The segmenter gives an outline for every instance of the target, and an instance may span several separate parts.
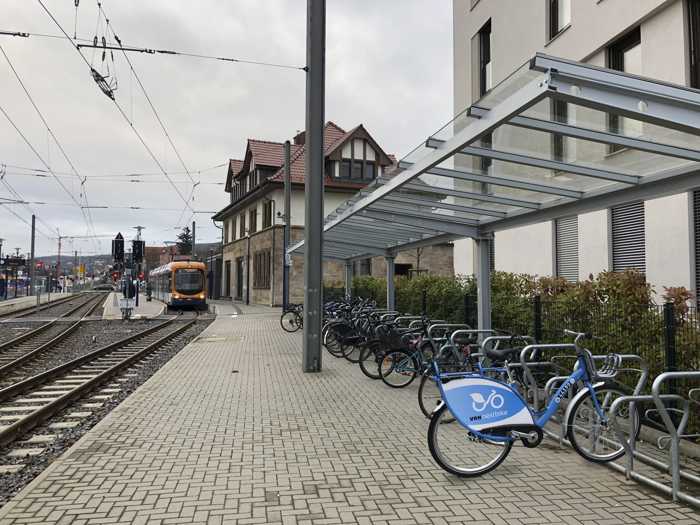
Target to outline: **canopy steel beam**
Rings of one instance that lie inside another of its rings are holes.
[[[589,195],[579,201],[564,203],[544,208],[536,213],[516,213],[504,219],[487,222],[482,222],[479,228],[480,232],[486,233],[499,231],[555,219],[561,217],[571,216],[613,207],[618,205],[636,201],[642,201],[677,194],[697,189],[700,171],[686,169],[686,173],[673,173],[647,181],[645,180],[639,185],[632,187],[621,185],[615,191],[601,191],[594,195]]]
[[[336,247],[342,248],[347,247],[353,249],[363,250],[367,253],[372,253],[376,255],[382,256],[386,256],[388,252],[386,249],[381,248],[374,246],[349,242],[342,240],[324,237],[324,249],[327,247],[335,248]]]
[[[400,194],[385,197],[379,202],[404,203],[412,204],[424,208],[441,209],[486,216],[500,217],[502,218],[506,216],[505,212],[480,208],[469,207],[456,204],[409,197]]]
[[[435,167],[425,173],[433,175],[455,179],[488,184],[499,186],[536,192],[577,199],[583,197],[583,192],[564,188],[537,183],[516,180],[503,177],[482,174],[470,172],[462,169],[454,169]],[[410,167],[412,163],[400,161],[398,166]]]
[[[477,226],[479,221],[453,215],[424,212],[413,210],[408,210],[404,207],[390,205],[390,204],[375,203],[367,209],[375,211],[379,211],[396,214],[412,218],[420,218],[440,221],[444,220],[454,224],[461,224],[469,226]]]
[[[694,161],[700,161],[700,152],[689,149],[621,135],[613,133],[593,130],[562,123],[524,116],[517,116],[510,119],[508,124],[522,128],[535,130],[598,143],[615,145],[620,147],[633,149],[646,152]],[[470,110],[470,116],[480,117],[489,110],[473,106]]]
[[[459,131],[440,148],[416,162],[410,169],[400,172],[385,183],[347,208],[340,214],[326,224],[325,230],[328,231],[354,214],[370,205],[384,196],[405,185],[415,178],[441,163],[465,146],[490,133],[505,121],[513,116],[522,112],[547,96],[548,86],[540,79],[536,79],[521,88],[491,110],[487,116],[473,121],[470,125]],[[425,184],[411,187],[421,192],[430,187]]]
[[[374,233],[361,230],[342,230],[335,239],[343,239],[350,238],[365,243],[382,243],[382,249],[388,249],[392,247],[398,242],[411,242],[422,237],[418,235],[412,235],[408,233],[398,234],[394,234],[385,231]]]
[[[700,94],[694,90],[656,80],[646,79],[619,72],[557,58],[538,53],[531,61],[531,68],[540,71],[549,72],[548,84],[551,89],[551,96],[576,104],[629,117],[697,135],[700,133]]]
[[[450,233],[464,237],[474,237],[478,236],[478,231],[477,227],[460,224],[439,221],[422,218],[415,218],[389,212],[370,210],[365,209],[360,211],[361,215],[380,220],[384,220],[409,225],[422,225],[434,228],[436,232]]]
[[[477,201],[494,203],[504,205],[537,210],[541,208],[541,204],[533,201],[528,201],[506,197],[502,197],[493,195],[470,192],[443,188],[436,188],[434,189],[426,190],[426,193],[431,193],[462,198]],[[412,186],[409,183],[407,187]]]
[[[356,215],[341,226],[345,227],[346,224],[352,227],[358,227],[364,230],[368,225],[370,229],[384,231],[391,235],[397,232],[412,235],[410,236],[425,234],[432,235],[436,233],[435,229],[424,226],[409,226],[398,224],[388,224],[357,215]]]
[[[638,183],[640,178],[639,176],[631,175],[593,168],[550,159],[547,159],[493,149],[474,146],[466,146],[457,153],[464,155],[483,157],[505,162],[539,168],[546,169],[574,174],[589,177],[634,185]],[[444,141],[430,137],[426,142],[427,147],[435,148],[440,146]]]

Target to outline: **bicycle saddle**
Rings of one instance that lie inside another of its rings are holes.
[[[492,361],[496,361],[500,362],[505,361],[516,361],[519,359],[519,355],[522,348],[499,348],[495,349],[491,347],[489,347],[484,350],[487,357],[489,357]]]
[[[453,339],[455,344],[460,345],[466,345],[470,344],[474,342],[474,339],[471,334],[457,334]]]

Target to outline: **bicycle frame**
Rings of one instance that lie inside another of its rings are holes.
[[[436,407],[436,411],[445,403],[459,423],[467,429],[474,436],[485,441],[500,442],[508,442],[517,439],[509,433],[502,436],[483,432],[470,425],[469,421],[477,421],[481,424],[481,416],[471,411],[462,404],[455,403],[456,396],[463,396],[470,395],[473,399],[480,394],[469,392],[475,388],[470,383],[479,384],[479,388],[491,388],[483,385],[484,380],[493,385],[498,387],[502,397],[507,396],[510,404],[503,413],[506,419],[511,419],[520,413],[520,420],[525,421],[528,417],[521,412],[525,407],[531,418],[531,423],[520,422],[509,425],[503,425],[503,429],[507,430],[509,426],[539,427],[541,430],[557,411],[562,399],[575,384],[582,382],[590,394],[595,410],[603,422],[608,421],[595,395],[595,391],[583,356],[579,355],[577,359],[579,366],[565,379],[549,401],[544,410],[540,412],[533,411],[520,393],[511,385],[500,380],[487,377],[478,372],[451,373],[441,374],[437,363],[433,362],[435,377],[439,379],[460,377],[465,380],[463,384],[454,384],[447,389],[455,390],[454,394],[448,394],[442,380],[437,381],[443,401]],[[498,420],[495,420],[492,429],[498,428]],[[481,412],[477,407],[474,403],[472,405],[476,411]],[[463,389],[463,393],[457,394],[456,390]]]

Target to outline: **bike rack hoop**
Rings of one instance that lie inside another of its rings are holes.
[[[670,466],[672,482],[672,486],[671,493],[674,501],[681,499],[700,506],[700,500],[689,495],[681,492],[680,479],[681,478],[679,444],[683,430],[682,426],[685,420],[687,424],[687,414],[682,418],[680,427],[675,426],[669,412],[667,407],[664,402],[664,397],[660,393],[663,383],[669,380],[682,379],[696,380],[700,382],[700,371],[675,371],[660,374],[654,381],[652,385],[652,398],[660,414],[671,440],[670,453]],[[687,398],[682,398],[686,406],[690,404]]]

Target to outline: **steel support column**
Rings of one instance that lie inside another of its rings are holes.
[[[306,113],[305,228],[304,281],[305,286],[303,356],[303,372],[321,372],[321,342],[323,275],[322,254],[324,214],[323,209],[324,160],[323,141],[325,94],[325,28],[326,6],[325,0],[307,0],[307,61],[306,84]]]
[[[490,277],[489,248],[492,240],[485,238],[476,239],[477,263],[477,284],[478,302],[477,306],[478,320],[478,328],[481,330],[487,330],[491,329],[491,292]]]
[[[352,291],[353,271],[353,267],[352,263],[345,263],[345,296],[349,298],[352,297]]]
[[[386,298],[386,306],[388,310],[395,310],[395,285],[394,281],[395,271],[395,257],[385,257],[386,267],[386,279],[387,283],[386,290],[387,297]]]

